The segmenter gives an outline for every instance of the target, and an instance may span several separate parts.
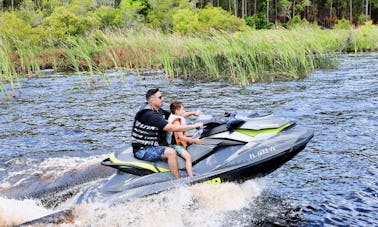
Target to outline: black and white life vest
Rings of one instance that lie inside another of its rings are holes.
[[[152,107],[147,104],[146,104],[142,106],[141,107],[136,114],[135,117],[132,129],[132,143],[133,151],[135,152],[145,146],[159,146],[158,137],[159,129],[158,127],[144,124],[138,120],[140,115],[147,111],[155,111]]]

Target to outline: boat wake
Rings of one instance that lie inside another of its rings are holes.
[[[21,200],[11,199],[0,197],[0,226],[13,226],[35,219],[54,213],[54,210],[51,210],[44,207],[38,200],[28,199]]]
[[[31,198],[40,199],[45,207],[55,207],[67,199],[78,193],[86,183],[95,181],[97,179],[107,177],[115,171],[101,166],[97,161],[102,158],[98,156],[94,156],[89,158],[75,158],[69,157],[49,158],[43,161],[33,160],[13,159],[7,163],[6,174],[0,182],[0,195],[7,198],[22,199],[26,199]]]
[[[72,204],[68,201],[54,209],[45,209],[39,201],[27,199],[19,200],[0,198],[0,226],[29,225],[68,224],[83,226],[95,224],[101,226],[121,226],[125,225],[138,226],[203,226],[204,219],[209,226],[221,226],[227,216],[228,212],[242,209],[249,206],[262,192],[266,184],[263,179],[248,180],[242,184],[232,183],[224,183],[216,185],[210,184],[198,184],[189,186],[185,185],[180,187],[147,197],[139,198],[127,202],[111,203],[98,203],[100,202],[76,204],[74,203],[75,199],[72,197]]]

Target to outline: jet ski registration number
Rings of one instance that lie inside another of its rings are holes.
[[[256,152],[249,154],[249,157],[251,160],[262,156],[276,151],[276,148],[274,146],[270,146],[272,147],[269,147],[259,150]]]

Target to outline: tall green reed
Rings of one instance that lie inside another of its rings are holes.
[[[13,50],[12,52],[12,47],[11,42],[8,37],[7,37],[0,35],[0,86],[1,92],[5,92],[6,96],[16,96],[16,89],[18,89],[21,93],[21,89],[20,82],[18,74],[16,70],[17,68],[15,64],[14,63],[14,58],[15,58]],[[11,94],[7,94],[8,90],[4,88],[4,84],[5,84],[9,82],[10,86]]]
[[[360,28],[347,30],[324,30],[314,27],[303,27],[292,30],[281,29],[271,30],[258,30],[233,33],[215,32],[208,36],[197,35],[183,36],[175,34],[163,34],[159,32],[150,30],[120,30],[94,31],[85,37],[70,38],[62,44],[57,45],[52,41],[47,41],[41,46],[31,46],[26,43],[8,37],[0,36],[0,79],[1,89],[4,90],[4,84],[9,82],[13,95],[17,88],[21,89],[19,78],[23,76],[36,76],[44,67],[51,67],[57,70],[63,70],[70,69],[77,72],[80,76],[85,75],[85,83],[96,82],[98,77],[102,79],[108,84],[108,80],[103,72],[109,69],[115,69],[121,72],[132,71],[139,73],[144,70],[163,70],[170,79],[179,78],[212,81],[217,81],[221,80],[244,85],[259,81],[270,81],[302,78],[318,68],[334,67],[336,63],[336,54],[340,52],[378,50],[378,27],[373,25],[368,25]]]
[[[232,34],[216,33],[209,39],[198,43],[196,39],[190,40],[185,40],[186,44],[180,48],[186,49],[184,56],[176,56],[171,64],[175,70],[174,74],[178,75],[185,74],[185,77],[197,78],[205,80],[229,80],[235,83],[246,84],[250,82],[273,80],[277,79],[298,78],[302,77],[315,69],[315,64],[312,57],[313,53],[322,52],[312,48],[307,48],[306,44],[297,39],[282,32],[275,33],[263,31],[255,31],[253,32]]]

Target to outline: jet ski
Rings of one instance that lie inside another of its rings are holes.
[[[221,117],[210,117],[198,120],[204,123],[204,127],[197,132],[197,136],[203,140],[204,144],[191,144],[187,148],[192,157],[194,177],[188,177],[185,170],[185,160],[178,156],[178,162],[181,178],[174,180],[167,163],[163,161],[151,162],[135,158],[131,147],[117,153],[112,153],[100,164],[116,169],[116,172],[99,187],[94,190],[90,190],[79,197],[79,202],[102,198],[106,199],[111,198],[115,200],[128,199],[150,195],[185,184],[205,183],[218,184],[231,181],[241,182],[253,178],[265,176],[278,168],[303,150],[314,135],[313,130],[298,125],[294,122],[283,117],[272,115],[262,116],[255,114],[245,116],[234,113],[226,113]]]

